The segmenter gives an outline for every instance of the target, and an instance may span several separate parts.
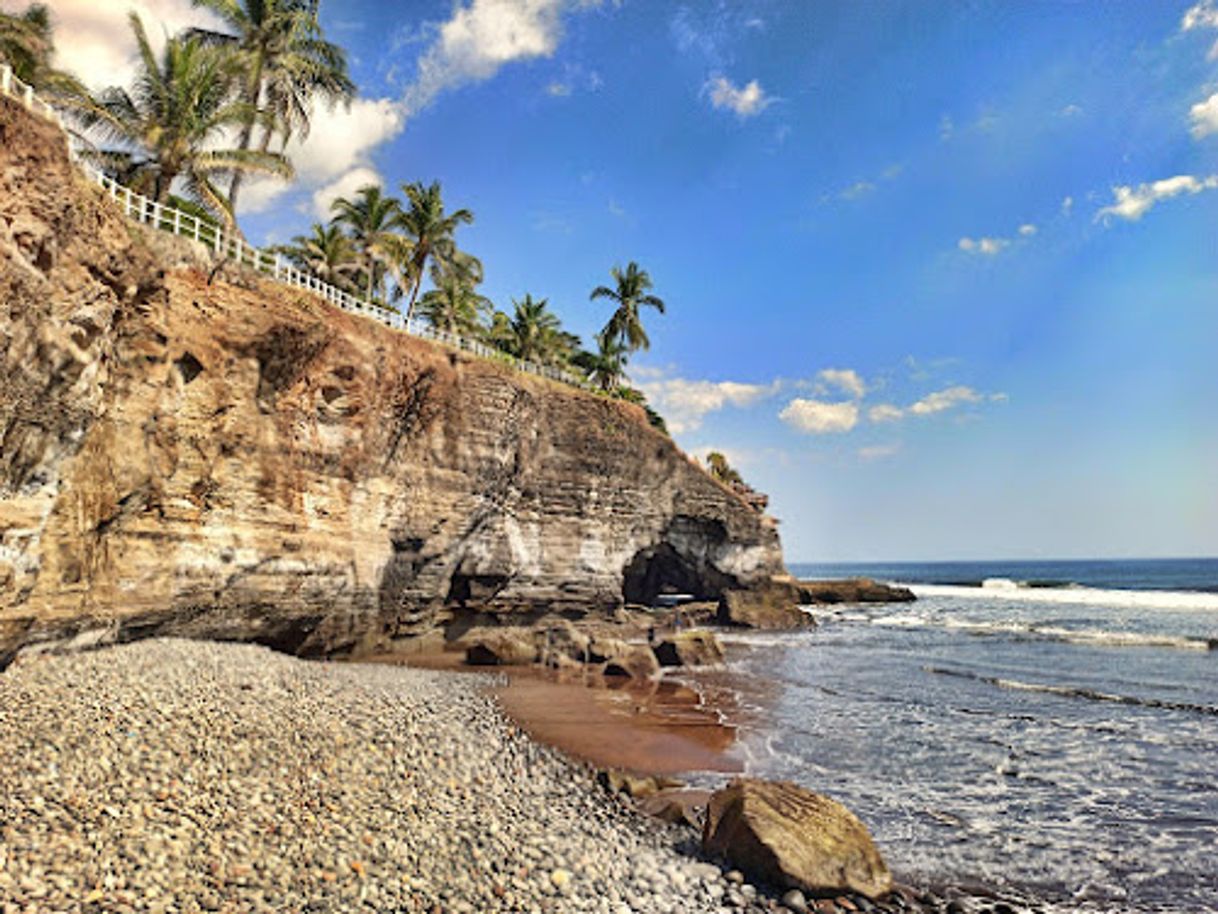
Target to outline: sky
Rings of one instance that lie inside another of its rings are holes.
[[[1071,2],[1067,0],[739,0],[682,4],[635,0],[322,0],[321,17],[329,37],[347,47],[361,97],[347,110],[317,111],[311,138],[290,148],[298,173],[290,187],[262,182],[243,191],[241,221],[256,242],[283,242],[328,214],[329,201],[368,182],[442,181],[446,204],[475,212],[457,243],[485,262],[485,292],[503,309],[524,293],[546,298],[568,327],[588,338],[608,317],[608,305],[588,299],[613,266],[635,260],[649,272],[668,310],[645,315],[652,348],[633,357],[629,370],[689,453],[723,450],[750,483],[770,495],[789,562],[1218,555],[1218,0]],[[206,19],[185,0],[50,0],[61,60],[95,86],[128,78],[132,68],[127,9],[171,30]]]

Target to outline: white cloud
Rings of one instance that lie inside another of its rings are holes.
[[[877,185],[870,181],[864,180],[860,180],[841,191],[839,195],[842,199],[851,200],[861,197],[873,192],[877,189]]]
[[[1206,190],[1218,188],[1218,175],[1201,178],[1189,175],[1181,175],[1135,186],[1114,186],[1113,191],[1115,201],[1112,205],[1102,208],[1096,215],[1097,221],[1114,216],[1130,221],[1136,221],[1159,202],[1184,194],[1194,195]]]
[[[1059,116],[1068,118],[1083,115],[1083,109],[1076,104],[1068,104],[1058,112]]]
[[[959,249],[968,253],[989,256],[995,256],[1010,245],[1010,241],[1002,238],[983,237],[975,239],[963,236],[958,242]]]
[[[1018,232],[1021,236],[1028,237],[1035,235],[1038,230],[1036,225],[1030,223],[1026,223],[1019,226]]]
[[[884,444],[868,446],[860,448],[857,453],[860,459],[870,462],[887,458],[894,456],[901,451],[901,445],[898,441],[897,443]]]
[[[595,0],[473,0],[468,5],[458,4],[450,18],[439,26],[437,37],[419,60],[417,78],[407,91],[404,100],[407,112],[414,113],[427,106],[440,92],[469,83],[483,81],[495,75],[501,67],[511,62],[552,56],[562,37],[562,15],[568,8],[595,6]]]
[[[892,404],[878,404],[870,408],[867,414],[870,421],[877,424],[897,421],[904,417],[905,413],[902,409]]]
[[[723,75],[709,80],[704,87],[716,109],[727,109],[733,111],[738,117],[745,118],[758,114],[772,103],[773,99],[767,96],[756,78],[742,87],[737,87]]]
[[[1186,11],[1181,22],[1181,31],[1187,31],[1198,29],[1218,29],[1218,6],[1214,0],[1201,0]],[[1210,49],[1209,56],[1211,60],[1218,59],[1218,41]]]
[[[1192,106],[1190,110],[1190,118],[1192,122],[1191,132],[1195,138],[1200,139],[1212,133],[1218,133],[1218,91],[1207,99]]]
[[[986,397],[969,387],[961,385],[957,385],[930,394],[910,406],[908,411],[912,414],[920,416],[926,416],[943,412],[964,404],[971,404],[983,401]]]
[[[824,369],[817,374],[817,383],[818,392],[823,392],[829,389],[835,389],[856,399],[862,399],[866,392],[866,385],[858,373],[851,369]]]
[[[838,402],[827,402],[809,399],[797,398],[790,401],[780,413],[779,418],[797,430],[813,434],[843,433],[851,430],[857,425],[859,418],[859,405],[854,401]]]
[[[1063,215],[1069,215],[1073,209],[1074,201],[1073,196],[1067,196],[1063,198],[1061,205],[1061,211]]]
[[[390,99],[355,99],[350,107],[320,108],[314,112],[312,128],[306,139],[292,139],[285,151],[297,171],[292,183],[272,179],[258,179],[247,183],[238,199],[238,208],[241,213],[259,212],[266,209],[284,193],[296,189],[314,193],[315,210],[318,194],[353,171],[372,171],[370,156],[375,148],[397,136],[404,126],[405,118],[400,106]]]
[[[361,166],[349,171],[333,182],[318,189],[311,195],[314,214],[319,221],[326,222],[334,216],[330,205],[340,197],[351,198],[363,187],[369,185],[383,185],[383,177],[373,168]]]
[[[666,378],[639,382],[638,385],[654,408],[664,416],[671,431],[676,434],[692,431],[699,427],[705,415],[722,410],[728,406],[745,407],[778,392],[781,384],[777,381],[764,385],[727,381],[694,380],[679,378]],[[636,380],[653,372],[644,373],[636,370],[633,374]]]
[[[158,48],[165,34],[173,34],[188,26],[220,28],[220,21],[210,14],[195,8],[190,0],[130,0],[126,3],[107,0],[55,0],[50,4],[56,50],[55,65],[76,73],[87,85],[96,90],[115,85],[129,86],[136,71],[136,47],[128,20],[129,11],[140,15],[150,40]],[[0,0],[0,8],[7,12],[20,12],[30,5],[24,0]]]
[[[545,93],[555,98],[567,97],[572,94],[572,89],[569,84],[557,81],[548,84],[545,88]]]

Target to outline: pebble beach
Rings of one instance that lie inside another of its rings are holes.
[[[386,666],[305,662],[251,645],[152,640],[87,653],[21,658],[0,676],[0,911],[15,912],[199,912],[494,911],[697,912],[754,907],[752,887],[729,883],[719,867],[698,858],[693,833],[644,818],[593,785],[593,772],[528,739],[502,715],[488,689],[493,678]]]

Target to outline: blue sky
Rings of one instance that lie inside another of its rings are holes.
[[[323,113],[299,157],[301,177],[294,187],[253,192],[243,220],[256,240],[281,240],[304,230],[333,194],[369,179],[442,181],[448,205],[470,207],[477,218],[457,239],[486,264],[485,292],[502,308],[526,292],[548,298],[569,328],[588,336],[608,315],[587,297],[612,266],[634,259],[650,272],[669,312],[649,320],[652,349],[630,366],[687,450],[723,449],[772,501],[790,561],[1218,554],[1218,5],[1168,2],[943,2],[767,0],[691,3],[482,0],[398,3],[323,0],[322,17],[331,37],[347,46],[363,98],[351,112]],[[123,37],[81,0],[52,0],[63,40],[80,44],[75,60],[105,60]],[[186,0],[143,0],[135,6],[172,22],[193,15]]]

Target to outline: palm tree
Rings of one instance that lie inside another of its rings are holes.
[[[339,288],[351,288],[354,273],[358,270],[356,251],[352,239],[343,233],[341,227],[333,223],[325,225],[313,224],[311,234],[295,236],[290,244],[276,247],[275,251],[285,256],[298,268]]]
[[[314,98],[321,98],[329,104],[349,103],[356,91],[347,69],[344,49],[324,39],[318,18],[319,0],[193,0],[195,6],[209,10],[219,17],[233,34],[197,29],[190,33],[209,43],[225,47],[236,56],[243,77],[237,95],[247,108],[239,126],[238,149],[250,150],[255,126],[260,120],[264,129],[258,149],[265,152],[276,132],[282,136],[284,148],[293,134],[303,137],[309,132]],[[229,198],[235,208],[242,175],[235,172],[229,190]]]
[[[393,228],[401,211],[398,200],[384,195],[379,185],[369,184],[360,188],[353,199],[339,198],[333,201],[331,209],[335,213],[334,222],[348,230],[359,257],[366,285],[366,297],[371,300],[375,290],[381,287],[394,239]]]
[[[738,471],[731,467],[726,457],[721,452],[711,451],[706,457],[709,473],[715,478],[728,485],[743,485],[743,480]]]
[[[437,286],[423,295],[418,303],[420,311],[433,327],[450,332],[468,334],[476,332],[481,326],[482,315],[492,306],[490,300],[475,291],[473,287],[454,275],[438,276]]]
[[[425,187],[420,181],[401,185],[408,206],[396,220],[396,227],[402,231],[402,240],[397,244],[395,257],[404,281],[411,288],[406,318],[411,316],[420,290],[425,268],[429,260],[441,270],[447,269],[470,268],[477,260],[458,251],[453,236],[458,225],[473,223],[473,213],[463,208],[450,213],[445,213],[439,181]],[[481,265],[477,263],[477,274],[481,274]]]
[[[624,271],[616,266],[610,271],[617,287],[599,286],[591,292],[590,299],[607,298],[616,303],[617,308],[601,332],[609,337],[618,339],[632,352],[638,349],[649,349],[649,340],[644,330],[639,311],[641,306],[655,307],[662,315],[666,309],[663,300],[648,292],[654,286],[647,272],[639,268],[636,262],[631,261]]]
[[[602,333],[595,337],[598,347],[597,352],[579,351],[572,360],[575,365],[585,372],[586,378],[604,392],[611,392],[620,386],[626,365],[627,347],[619,340]]]
[[[23,13],[17,15],[0,13],[0,62],[8,64],[16,77],[40,92],[61,102],[79,102],[89,96],[87,90],[76,77],[51,65],[54,50],[53,31],[47,6],[41,2],[30,5]]]
[[[232,226],[234,222],[230,202],[214,184],[215,177],[237,173],[261,173],[287,178],[294,172],[284,156],[255,150],[214,148],[226,131],[242,122],[248,108],[230,99],[235,74],[233,58],[191,36],[169,37],[159,60],[154,54],[139,16],[133,12],[129,19],[139,52],[139,69],[130,92],[118,86],[108,89],[84,111],[84,122],[124,148],[101,153],[102,161],[123,172],[137,190],[148,193],[158,202],[165,202],[176,179],[183,179],[188,192]]]
[[[549,310],[547,299],[535,300],[527,293],[522,300],[512,300],[516,310],[510,324],[510,353],[521,359],[541,363],[552,361],[560,345],[561,325],[558,317]]]

